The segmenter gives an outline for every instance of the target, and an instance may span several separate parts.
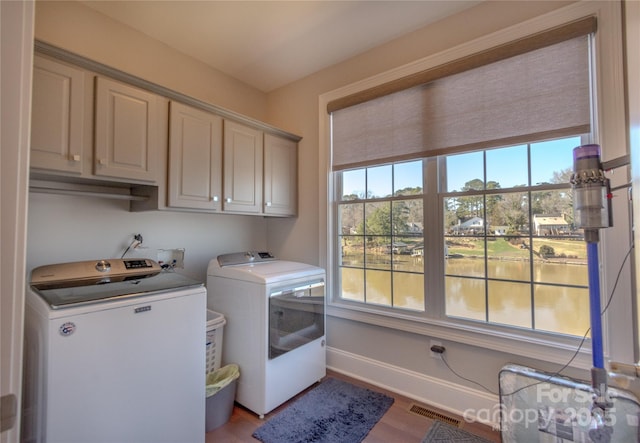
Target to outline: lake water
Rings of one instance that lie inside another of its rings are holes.
[[[466,319],[580,336],[584,335],[590,325],[588,280],[586,263],[578,264],[534,262],[533,268],[527,260],[488,260],[486,266],[483,259],[449,258],[445,262],[446,315]],[[372,254],[367,256],[367,278],[364,284],[364,269],[341,267],[343,298],[352,300],[363,301],[366,292],[368,303],[399,307],[417,311],[424,311],[424,275],[400,272],[390,273],[390,269],[414,272],[422,272],[422,258],[406,256]],[[362,261],[362,255],[344,256],[341,262],[346,266],[358,266]],[[508,281],[484,280],[485,272],[492,279],[508,279]],[[393,292],[393,300],[388,296]]]

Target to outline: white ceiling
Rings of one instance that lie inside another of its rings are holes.
[[[264,92],[270,91],[361,53],[479,3],[479,0],[468,1],[458,0],[369,1],[365,0],[339,1],[326,0],[316,1],[231,1],[203,0],[197,1],[181,0],[159,1],[152,0],[104,1],[89,0],[82,3],[102,13],[209,65]]]

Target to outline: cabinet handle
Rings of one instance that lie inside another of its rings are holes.
[[[226,202],[229,203],[233,202],[232,201],[232,199],[230,198],[226,198]]]
[[[271,207],[272,205],[272,203],[270,202],[266,202],[266,207]]]
[[[103,158],[99,160],[99,164],[104,166],[107,165],[107,160]]]
[[[217,196],[213,196],[212,200],[215,202],[218,202],[219,201],[219,197]]]
[[[71,161],[79,162],[81,160],[81,156],[78,154],[74,154],[75,155],[72,155],[71,159],[73,160]]]

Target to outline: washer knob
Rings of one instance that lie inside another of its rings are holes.
[[[95,267],[97,271],[102,272],[106,272],[110,270],[111,269],[111,265],[108,261],[104,260],[99,260],[101,261],[98,261]]]

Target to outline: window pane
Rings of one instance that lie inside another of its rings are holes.
[[[393,247],[391,237],[377,236],[375,237],[368,237],[365,246],[365,264],[366,268],[370,268],[391,270]]]
[[[586,242],[575,239],[553,239],[537,238],[533,240],[533,248],[534,252],[538,258],[535,262],[534,267],[534,281],[538,282],[553,283],[584,286],[588,286],[588,270],[586,246]]]
[[[571,188],[566,189],[531,192],[531,198],[532,212],[534,215],[534,235],[582,235],[582,232],[575,229],[573,223],[573,192]]]
[[[364,218],[364,203],[354,203],[352,204],[341,204],[338,206],[339,220],[339,227],[338,227],[340,235],[364,235],[364,226],[363,222]]]
[[[487,277],[506,280],[527,281],[531,281],[530,260],[530,250],[524,245],[528,240],[527,238],[511,237],[507,238],[491,238],[487,239],[487,249],[488,253],[487,270]]]
[[[531,144],[531,163],[532,185],[537,185],[545,183],[568,183],[573,170],[573,149],[581,144],[581,137],[572,137],[559,140],[548,141]]]
[[[494,149],[486,151],[486,171],[487,189],[521,187],[528,186],[528,168],[527,145],[518,146],[499,149]]]
[[[396,164],[393,166],[394,176],[394,196],[422,194],[423,190],[422,161],[415,161],[413,162],[409,162]]]
[[[483,195],[468,195],[445,199],[444,216],[444,222],[448,232],[455,235],[484,235],[484,205],[485,200]]]
[[[446,315],[448,316],[485,321],[486,315],[485,281],[480,279],[475,279],[452,277],[445,277],[446,293]]]
[[[528,194],[524,192],[517,192],[494,195],[488,195],[486,204],[487,206],[487,221],[490,231],[499,235],[512,235],[516,236],[529,234],[529,217]]]
[[[368,303],[391,306],[391,272],[367,270],[366,273],[366,302]]]
[[[367,198],[384,198],[392,195],[392,165],[386,165],[377,167],[367,168]]]
[[[488,281],[488,292],[489,308],[488,313],[490,322],[522,327],[531,328],[531,286],[527,284],[498,281]]]
[[[419,311],[424,311],[424,278],[423,274],[415,274],[409,273],[397,272],[393,274],[393,301],[394,307],[404,308]]]
[[[395,235],[400,235],[422,237],[423,233],[423,199],[413,199],[411,200],[400,200],[392,202],[393,218],[393,225],[392,230]]]
[[[358,236],[342,236],[340,239],[340,247],[341,253],[340,262],[340,266],[358,267],[363,268],[365,263],[364,256],[364,237]]]
[[[449,236],[445,238],[446,249],[445,272],[446,275],[452,275],[484,278],[486,276],[484,255],[485,255],[484,239],[453,236]]]
[[[587,288],[579,288],[561,287],[545,285],[534,285],[535,295],[535,323],[536,329],[572,335],[583,336],[590,326],[589,307],[589,294]]]
[[[347,200],[364,199],[366,196],[366,192],[365,169],[356,169],[358,170],[342,171],[342,185],[341,200]]]
[[[470,190],[480,190],[484,189],[484,172],[483,167],[484,163],[483,156],[483,152],[473,152],[464,154],[448,156],[446,158],[447,192],[463,191]]]
[[[397,246],[397,252],[394,252],[393,257],[393,271],[403,271],[423,273],[424,271],[423,254],[424,244],[421,238],[419,240],[415,237],[395,237],[395,243]]]
[[[391,235],[392,231],[391,220],[391,202],[377,202],[373,203],[366,203],[365,208],[366,221],[365,222],[365,235],[370,236],[378,236],[382,235],[387,236]]]
[[[340,268],[341,285],[341,297],[347,300],[364,301],[364,270],[360,269],[346,268]]]

